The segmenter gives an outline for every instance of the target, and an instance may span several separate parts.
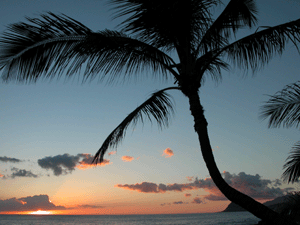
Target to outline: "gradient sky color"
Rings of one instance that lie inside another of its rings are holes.
[[[86,167],[87,163],[113,129],[154,91],[165,87],[172,86],[172,82],[162,82],[151,78],[150,74],[141,74],[141,80],[109,85],[95,81],[83,84],[76,78],[68,81],[62,80],[40,81],[35,84],[0,83],[0,213],[27,213],[39,209],[65,214],[128,214],[217,212],[223,210],[229,203],[216,189],[211,181],[201,155],[197,138],[193,130],[193,121],[189,112],[187,99],[180,92],[170,91],[176,104],[176,112],[169,128],[161,130],[147,122],[134,128],[128,130],[126,138],[116,151],[111,148],[111,154],[106,156],[106,166]],[[209,125],[208,129],[217,163],[225,178],[230,184],[261,201],[269,200],[281,195],[292,188],[297,191],[298,185],[286,185],[279,180],[283,171],[282,167],[292,146],[299,140],[299,131],[295,129],[268,129],[267,122],[259,119],[260,108],[270,95],[274,94],[286,85],[299,80],[300,55],[290,43],[281,57],[276,57],[253,77],[250,70],[248,74],[234,67],[229,73],[224,71],[222,83],[216,84],[208,78],[201,90],[200,95]],[[110,6],[100,0],[27,0],[1,0],[0,5],[0,30],[2,34],[8,24],[23,21],[25,16],[35,17],[44,12],[63,13],[81,22],[94,30],[114,29],[119,20],[111,20]],[[259,26],[271,26],[291,21],[300,18],[300,2],[296,0],[265,0],[257,2],[259,10]],[[245,36],[249,31],[242,31],[240,35]],[[256,193],[251,192],[251,187],[255,187]],[[217,15],[221,8],[216,8]]]

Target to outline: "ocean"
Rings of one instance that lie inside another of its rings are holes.
[[[254,225],[258,223],[259,219],[247,212],[223,212],[221,213],[190,214],[179,214],[157,215],[0,215],[0,224],[3,225],[83,225],[133,225]]]

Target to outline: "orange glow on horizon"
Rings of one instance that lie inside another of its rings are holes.
[[[28,214],[37,215],[47,215],[52,214],[51,211],[47,211],[39,210],[37,211],[36,211],[28,213]]]

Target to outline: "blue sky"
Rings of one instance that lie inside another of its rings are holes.
[[[83,84],[75,78],[68,81],[60,80],[40,81],[35,84],[0,83],[0,156],[4,156],[24,160],[21,164],[17,164],[0,162],[0,173],[9,176],[13,168],[24,169],[38,175],[37,179],[25,177],[1,179],[0,184],[0,199],[18,198],[42,194],[47,194],[58,202],[68,205],[73,205],[68,201],[63,201],[59,190],[63,187],[72,189],[73,181],[87,183],[79,188],[89,202],[102,204],[101,197],[107,195],[109,188],[117,184],[132,184],[144,182],[165,183],[186,183],[186,176],[192,176],[201,179],[208,177],[208,172],[202,159],[197,138],[193,130],[193,121],[189,111],[187,99],[180,92],[170,91],[175,100],[176,112],[169,128],[161,130],[147,122],[129,130],[125,139],[115,155],[107,156],[113,164],[104,167],[80,171],[76,170],[69,174],[56,177],[51,171],[43,169],[37,165],[37,160],[45,157],[65,154],[74,155],[85,153],[94,154],[108,135],[122,120],[154,91],[168,86],[172,86],[172,82],[163,82],[155,80],[149,76],[138,81],[109,85],[95,81]],[[300,55],[290,43],[281,57],[276,57],[267,65],[253,76],[251,70],[247,74],[235,67],[229,72],[223,72],[223,81],[216,85],[209,77],[200,91],[200,96],[208,122],[208,128],[215,157],[220,170],[236,174],[242,172],[253,175],[258,174],[263,178],[272,180],[280,178],[284,162],[291,148],[300,139],[298,129],[268,129],[267,122],[259,119],[260,108],[269,96],[280,90],[286,85],[299,80],[299,65]],[[94,30],[114,29],[118,21],[112,21],[110,7],[100,0],[77,1],[63,0],[58,1],[32,0],[25,1],[17,0],[1,0],[0,5],[0,33],[4,31],[6,25],[24,20],[24,16],[35,17],[46,11],[65,14],[81,22]],[[265,0],[258,2],[260,26],[270,26],[291,21],[299,18],[300,2],[295,0]],[[112,191],[114,201],[130,202],[131,197],[119,197],[128,190]],[[83,190],[96,187],[107,194],[87,194]],[[175,154],[167,159],[161,155],[166,148],[171,148]],[[133,162],[122,162],[121,157],[125,155],[134,157]],[[144,195],[138,199],[148,200],[149,196]],[[245,35],[248,31],[242,31],[241,35]],[[202,195],[203,190],[195,194]],[[176,193],[171,199],[177,198]],[[110,204],[108,199],[105,204]],[[140,77],[146,77],[144,73]]]

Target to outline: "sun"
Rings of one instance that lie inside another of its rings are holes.
[[[47,215],[52,213],[49,211],[45,211],[39,210],[37,211],[32,212],[29,214],[38,215]]]

